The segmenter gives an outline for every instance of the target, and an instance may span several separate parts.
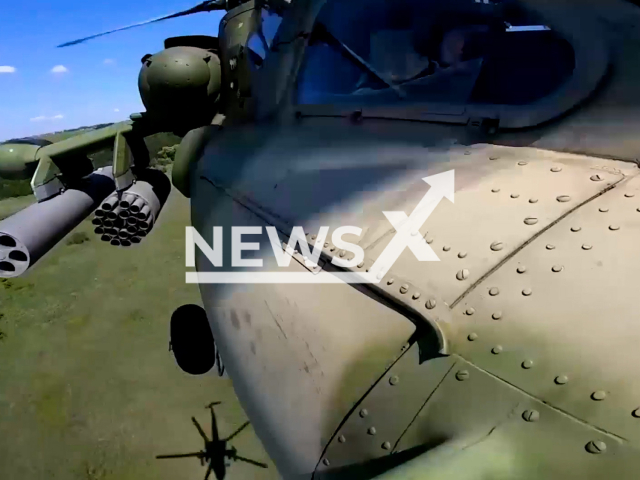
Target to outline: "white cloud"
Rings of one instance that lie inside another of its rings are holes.
[[[12,66],[0,66],[0,73],[14,73],[16,72],[16,68]]]
[[[65,73],[69,71],[65,66],[61,65],[55,65],[51,70],[52,73]]]
[[[112,65],[116,63],[114,59],[110,59],[108,58],[103,61],[103,64],[108,65]]]
[[[119,108],[115,108],[114,111],[115,112],[119,112],[120,111]]]
[[[41,115],[30,119],[31,123],[32,122],[53,121],[61,119],[65,117],[61,114],[59,114],[49,117]]]

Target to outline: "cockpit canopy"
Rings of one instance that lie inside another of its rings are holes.
[[[578,56],[572,42],[562,33],[549,26],[541,16],[524,9],[517,1],[469,0],[328,0],[318,13],[298,78],[295,100],[298,105],[341,105],[370,106],[414,104],[418,102],[445,104],[462,107],[475,105],[516,107],[535,104],[566,87],[576,74]],[[591,82],[577,98],[590,94],[597,82]],[[594,59],[603,76],[606,68]],[[497,112],[485,116],[500,116]]]
[[[571,76],[574,68],[574,53],[570,44],[551,29],[513,7],[503,8],[494,2],[440,2],[420,0],[329,0],[318,16],[299,83],[298,98],[300,103],[348,102],[356,100],[375,103],[404,100],[474,102],[518,105],[529,103],[545,96],[557,88]]]

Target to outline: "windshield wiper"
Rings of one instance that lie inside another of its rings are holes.
[[[328,28],[322,22],[317,22],[313,32],[320,36],[326,43],[335,45],[345,53],[356,63],[384,83],[396,93],[401,98],[405,98],[406,92],[400,87],[394,84],[365,60],[357,54],[328,30]]]

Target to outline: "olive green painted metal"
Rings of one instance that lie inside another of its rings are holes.
[[[248,47],[248,42],[251,35],[260,26],[260,12],[256,7],[256,2],[250,0],[230,10],[221,21],[219,34],[222,76],[225,80],[222,87],[221,110],[226,116],[225,126],[253,120],[256,98],[255,91],[259,86],[254,78],[251,53]]]
[[[38,164],[31,181],[31,187],[35,197],[39,203],[44,201],[60,193],[64,187],[60,179],[61,172],[50,156],[43,153],[39,156]]]
[[[125,190],[131,186],[134,179],[132,171],[131,172],[132,160],[131,151],[124,136],[120,131],[114,136],[113,155],[113,172],[117,190],[120,191]]]
[[[529,105],[425,103],[405,99],[404,103],[359,106],[356,102],[299,106],[296,99],[316,18],[325,0],[212,1],[164,18],[227,8],[217,39],[210,37],[175,37],[159,53],[143,57],[138,86],[146,111],[128,121],[44,147],[0,145],[0,171],[18,177],[33,173],[33,189],[40,203],[64,197],[65,171],[60,160],[114,145],[113,164],[117,193],[108,198],[94,220],[98,226],[108,212],[121,221],[117,244],[138,227],[129,209],[136,208],[148,233],[164,200],[150,201],[141,179],[148,162],[140,142],[151,133],[170,130],[183,136],[173,168],[173,186],[192,200],[191,224],[211,245],[214,227],[273,226],[285,243],[293,226],[303,226],[313,247],[319,227],[359,226],[362,234],[343,237],[363,247],[365,259],[350,271],[367,271],[397,233],[383,212],[411,212],[428,190],[423,177],[455,170],[455,202],[443,200],[416,233],[436,252],[440,261],[423,263],[407,248],[377,285],[201,284],[200,290],[219,352],[254,428],[283,477],[289,479],[487,479],[637,478],[640,470],[640,389],[633,367],[638,363],[636,293],[639,283],[640,182],[636,148],[640,75],[638,51],[640,8],[624,1],[524,0],[520,2],[543,27],[547,25],[569,42],[574,54],[572,77],[549,95]],[[332,258],[345,256],[330,240],[322,245],[319,266],[309,267],[298,250],[288,268],[276,266],[265,235],[255,251],[245,251],[243,257],[265,259],[258,271],[274,270],[314,274],[347,270],[331,265]],[[282,16],[282,23],[258,66],[249,40],[263,34],[263,7]],[[201,251],[195,252],[198,272],[230,270],[232,249],[224,247],[223,266],[212,266]],[[447,1],[452,11],[491,10],[503,2]],[[494,120],[496,133],[474,128],[475,118]]]
[[[126,121],[117,123],[98,129],[89,131],[57,142],[47,147],[46,154],[53,158],[60,156],[65,156],[82,153],[84,154],[102,150],[112,146],[113,138],[119,134],[126,134],[133,131],[133,121],[128,120]]]
[[[334,435],[324,452],[317,471],[326,475],[338,469],[374,460],[396,451],[396,446],[424,404],[438,387],[447,373],[453,368],[458,360],[455,356],[436,357],[420,363],[419,344],[413,344],[408,350],[385,374],[376,384],[363,400],[357,404]],[[423,442],[415,445],[421,445],[428,442]]]
[[[61,179],[62,173],[56,162],[76,158],[80,161],[86,160],[87,154],[112,146],[115,138],[132,131],[132,121],[118,123],[101,129],[94,130],[48,145],[38,148],[35,152],[34,160],[37,164],[31,183],[32,189],[37,200],[44,201],[60,193],[65,186]],[[31,161],[31,150],[17,150],[18,154],[25,155],[21,160],[27,166]],[[0,150],[0,165],[14,161],[12,156],[7,156],[4,150]],[[15,145],[8,143],[4,147],[14,151],[9,154],[15,153]],[[121,151],[125,144],[124,139],[119,142],[123,145],[113,151]],[[68,169],[73,169],[75,165],[68,165]],[[77,165],[78,169],[86,167],[83,165]]]
[[[635,447],[629,442],[587,424],[558,409],[543,402],[469,363],[459,362],[450,372],[420,413],[398,447],[409,447],[432,438],[451,437],[450,441],[376,478],[383,480],[425,480],[445,478],[467,479],[490,478],[515,478],[529,480],[544,478],[609,478],[632,479],[637,477],[640,460]]]
[[[234,381],[234,387],[270,455],[278,464],[279,471],[287,478],[309,478],[314,470],[323,449],[344,417],[400,353],[417,328],[395,308],[357,290],[336,285],[255,285],[240,289],[233,286],[204,284],[200,288],[214,334],[227,370]],[[206,181],[198,181],[192,187],[192,223],[210,245],[214,227],[267,225],[258,214],[239,204],[222,189]],[[206,258],[197,250],[195,263],[199,271],[212,271]],[[282,270],[298,272],[307,271],[297,260]],[[262,242],[255,254],[271,250],[268,240]],[[263,254],[265,271],[274,268],[267,255]],[[223,262],[230,266],[230,251],[225,251]]]
[[[138,86],[141,98],[149,116],[155,119],[166,130],[179,131],[183,134],[192,129],[211,122],[216,112],[221,88],[221,71],[220,60],[217,54],[217,40],[208,49],[189,46],[174,46],[144,57],[138,80]],[[188,36],[184,43],[188,43]]]
[[[630,173],[613,188],[582,206],[558,222],[516,254],[469,293],[465,299],[453,309],[454,321],[461,329],[456,350],[478,365],[542,400],[587,423],[638,445],[640,441],[638,414],[640,387],[633,379],[638,352],[634,331],[637,327],[637,279],[640,272],[636,242],[640,224],[640,181],[637,170]],[[472,331],[478,334],[477,342],[464,342],[463,335]],[[486,293],[490,287],[501,289],[499,295],[490,298]],[[499,355],[490,354],[490,350],[499,343],[504,349]],[[464,309],[471,307],[477,310],[473,317],[465,316]],[[491,320],[491,313],[501,311],[503,317],[498,321]],[[533,367],[524,370],[521,365],[529,359]]]
[[[176,152],[172,170],[172,182],[175,188],[188,198],[191,196],[191,177],[195,163],[201,158],[205,148],[219,130],[218,126],[207,126],[189,131],[183,138]]]
[[[35,170],[38,161],[36,156],[38,151],[41,147],[40,145],[20,144],[4,143],[0,145],[0,174],[2,178],[11,179],[24,179],[31,178]]]

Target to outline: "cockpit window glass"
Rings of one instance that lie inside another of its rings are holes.
[[[249,38],[247,45],[251,53],[251,58],[254,67],[260,68],[273,44],[277,32],[282,21],[282,17],[277,14],[265,9],[261,9],[261,22],[260,29],[252,34]]]
[[[408,101],[413,102],[482,103],[515,105],[531,103],[551,93],[571,77],[574,67],[574,54],[570,44],[537,19],[530,18],[513,2],[458,0],[328,0],[317,17],[298,79],[297,98],[299,104],[333,104],[337,103],[382,104]]]

